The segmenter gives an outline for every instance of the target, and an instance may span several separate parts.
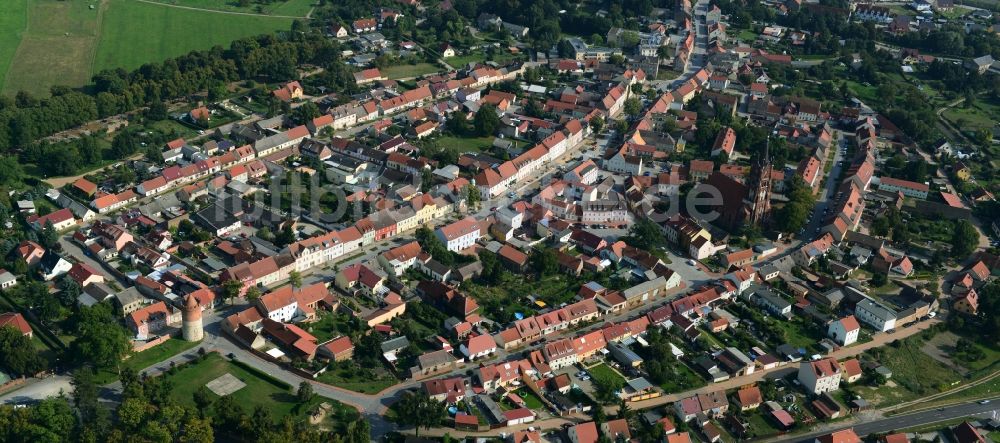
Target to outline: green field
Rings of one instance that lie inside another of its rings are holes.
[[[27,24],[28,0],[9,0],[4,8],[4,13],[0,15],[0,87],[4,84],[6,74],[12,61],[23,32]]]
[[[438,72],[444,69],[434,64],[426,63],[418,63],[414,65],[406,64],[393,65],[382,70],[383,74],[390,79],[400,79],[417,77],[419,76]]]
[[[106,14],[94,64],[94,72],[116,67],[135,68],[147,63],[181,55],[195,49],[207,49],[215,45],[226,45],[233,40],[262,33],[288,29],[291,24],[291,19],[249,16],[188,10],[132,1],[113,0]]]
[[[246,6],[240,6],[238,1],[232,0],[150,0],[160,3],[182,7],[233,12],[263,14],[279,16],[305,17],[316,2],[312,0],[291,0],[275,2],[270,4],[258,4],[252,1]]]
[[[134,69],[144,64],[182,55],[193,50],[208,49],[216,45],[227,46],[229,42],[239,38],[288,29],[293,19],[243,13],[217,12],[181,8],[135,0],[102,0],[80,1],[40,0],[6,0],[0,19],[0,77],[3,93],[12,95],[21,89],[40,96],[47,95],[52,85],[80,86],[87,84],[95,73],[110,68]],[[289,0],[269,7],[277,14],[303,16],[310,10],[312,0]],[[221,0],[176,0],[204,4],[226,4]]]

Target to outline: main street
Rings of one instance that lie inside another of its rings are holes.
[[[775,439],[767,439],[771,442],[792,442],[811,443],[819,436],[843,429],[852,428],[859,437],[864,437],[871,434],[886,433],[934,424],[961,418],[970,417],[989,419],[999,410],[996,401],[1000,400],[1000,396],[991,397],[990,402],[975,401],[901,415],[870,421],[863,421],[856,424],[846,425],[834,429]]]

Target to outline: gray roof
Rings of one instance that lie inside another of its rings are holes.
[[[139,292],[137,288],[133,286],[126,289],[114,295],[114,296],[121,306],[126,306],[132,303],[141,301],[146,298]]]
[[[654,388],[654,387],[645,377],[639,377],[634,379],[628,380],[626,383],[629,387],[636,391],[642,391]]]
[[[401,336],[399,337],[393,338],[385,341],[381,343],[380,347],[383,353],[385,353],[405,348],[409,346],[409,339],[405,336]]]

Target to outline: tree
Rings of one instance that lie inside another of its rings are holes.
[[[125,158],[135,153],[139,150],[139,144],[136,140],[134,133],[130,130],[124,130],[114,137],[111,147],[112,154],[117,158]]]
[[[888,278],[885,272],[874,272],[870,281],[870,283],[873,287],[878,288],[884,286],[888,283]]]
[[[291,116],[294,121],[300,124],[304,124],[320,116],[321,112],[316,104],[310,101],[307,101],[293,110]]]
[[[639,218],[630,229],[628,235],[621,240],[632,246],[643,249],[650,249],[664,247],[667,243],[664,234],[656,223],[646,218]]]
[[[602,115],[598,115],[591,118],[590,125],[591,129],[595,134],[599,134],[603,129],[605,125],[605,121]]]
[[[476,112],[473,123],[476,133],[480,136],[490,136],[495,133],[500,124],[500,120],[495,106],[490,105],[482,107]]]
[[[952,237],[952,244],[951,253],[953,257],[962,258],[969,256],[975,250],[978,245],[979,239],[979,234],[975,227],[966,219],[961,219],[955,222],[955,226]]]
[[[549,248],[547,248],[540,250],[535,250],[532,254],[530,259],[533,269],[541,275],[550,275],[555,273],[558,269],[558,260],[555,251]]]
[[[355,420],[348,424],[345,443],[366,443],[371,441],[370,423],[366,420]]]
[[[222,288],[223,298],[229,301],[230,305],[235,298],[239,297],[242,290],[243,286],[242,282],[238,280],[227,280],[222,284]]]
[[[98,304],[93,306],[81,308],[78,317],[80,318],[76,333],[77,339],[71,344],[71,355],[80,363],[89,363],[100,369],[109,369],[117,366],[121,361],[132,349],[132,344],[128,333],[113,316],[108,305]]]
[[[23,178],[23,170],[20,164],[14,156],[0,156],[0,185],[10,186],[20,182]]]
[[[199,411],[207,411],[213,402],[213,399],[211,395],[209,390],[204,386],[200,386],[193,394],[193,400],[196,406]]]
[[[466,186],[465,190],[468,203],[469,207],[478,207],[478,206],[482,199],[482,195],[479,188],[470,184]]]
[[[313,387],[310,383],[306,381],[302,381],[299,386],[297,392],[297,400],[301,403],[305,403],[312,399],[314,392]]]
[[[187,420],[184,424],[182,433],[179,439],[180,443],[211,443],[215,441],[214,436],[214,432],[211,421],[205,418],[200,418],[193,416],[189,416]]]
[[[257,286],[252,286],[247,289],[245,295],[247,300],[251,302],[259,299],[262,295],[261,289]]]
[[[635,97],[631,97],[626,99],[623,106],[623,110],[626,115],[631,119],[635,119],[641,114],[642,110],[642,105],[639,99]]]
[[[446,414],[446,410],[443,404],[431,398],[426,394],[414,391],[411,391],[404,394],[400,400],[393,405],[397,417],[401,424],[414,426],[416,436],[419,437],[420,427],[427,429],[439,425],[444,419]]]
[[[39,243],[46,248],[51,248],[55,246],[58,242],[58,234],[54,228],[53,224],[50,220],[46,220],[42,230],[39,235]]]
[[[293,271],[289,272],[289,278],[288,276],[289,283],[292,287],[296,289],[301,288],[303,283],[301,274],[297,271],[293,270]]]
[[[617,132],[619,137],[624,137],[624,134],[628,131],[629,127],[628,122],[623,119],[619,119],[614,122],[614,128]]]
[[[166,105],[163,101],[154,101],[146,111],[145,115],[147,119],[155,121],[160,121],[164,120],[168,118],[168,109]]]
[[[19,330],[11,326],[0,327],[0,368],[2,368],[7,372],[23,376],[33,375],[43,368],[43,363],[28,337],[21,334]]]

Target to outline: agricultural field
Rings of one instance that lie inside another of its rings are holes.
[[[217,45],[225,46],[234,39],[288,29],[294,19],[258,14],[252,11],[240,13],[221,11],[215,12],[147,1],[125,0],[62,1],[56,0],[10,0],[0,16],[0,80],[4,94],[12,95],[21,90],[45,97],[53,85],[81,86],[89,82],[92,76],[103,69],[116,68],[134,69],[146,63],[182,55],[192,50],[207,49]],[[311,7],[311,0],[289,0],[269,6],[275,15],[305,16]],[[226,5],[223,0],[176,0],[194,3]]]
[[[10,66],[27,23],[28,0],[10,0],[5,5],[3,14],[0,14],[0,88],[5,82],[5,76]]]
[[[289,29],[292,19],[203,12],[130,1],[112,0],[112,5],[106,14],[94,66],[94,72],[114,67],[135,68],[145,63],[182,55],[194,49],[207,49],[215,45],[225,45],[232,40],[257,34]]]
[[[275,16],[302,17],[308,16],[316,0],[294,0],[280,1],[267,4],[263,4],[252,1],[241,2],[237,0],[150,0],[158,3],[187,8],[258,14],[263,14]]]

